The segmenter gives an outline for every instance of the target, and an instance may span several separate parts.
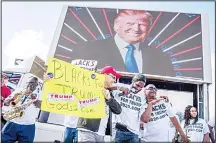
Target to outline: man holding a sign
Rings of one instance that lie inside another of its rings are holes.
[[[64,121],[65,130],[64,133],[64,138],[63,142],[68,143],[77,142],[78,140],[77,124],[79,117],[76,116],[66,115]],[[71,64],[78,66],[84,69],[85,69],[92,71],[96,71],[97,63],[97,61],[90,60],[76,59],[77,60],[73,60]],[[46,74],[45,72],[44,77],[44,81],[46,81],[52,78],[53,78],[53,74],[52,73],[48,73]]]
[[[41,109],[45,111],[79,117],[78,127],[82,130],[78,134],[78,138],[85,141],[86,135],[85,133],[91,132],[92,137],[89,141],[94,141],[95,139],[98,141],[103,141],[103,137],[104,137],[108,119],[109,115],[109,108],[116,114],[121,114],[121,107],[111,96],[108,90],[103,89],[108,88],[112,86],[116,79],[121,77],[112,67],[106,67],[102,70],[101,74],[84,69],[80,67],[54,58],[49,58],[47,73],[53,77],[52,79],[44,83],[43,100]],[[100,137],[97,139],[95,138]]]
[[[112,97],[111,92],[108,91],[110,90],[105,89],[103,90],[106,104],[105,109],[106,107],[106,114],[104,118],[98,119],[94,118],[96,119],[79,118],[78,125],[78,141],[81,142],[104,142],[104,138],[106,130],[109,117],[109,108],[113,114],[120,114],[122,110],[120,104],[113,98]],[[121,75],[117,73],[113,67],[107,66],[102,69],[101,74],[105,74],[110,76],[114,79],[107,79],[108,84],[110,84],[106,86],[111,86],[116,80],[117,79],[121,77]]]

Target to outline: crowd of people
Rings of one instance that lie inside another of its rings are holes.
[[[103,92],[105,100],[106,117],[99,119],[89,119],[72,116],[65,116],[65,120],[64,124],[65,128],[64,137],[64,142],[70,143],[73,142],[104,142],[104,138],[108,131],[111,135],[114,142],[158,142],[169,142],[173,141],[190,142],[208,142],[210,137],[212,142],[215,142],[213,131],[215,119],[210,120],[208,124],[202,119],[198,117],[198,113],[196,108],[190,105],[185,108],[183,121],[181,121],[175,112],[167,96],[157,96],[157,88],[152,84],[146,85],[146,77],[142,74],[136,74],[132,79],[132,83],[129,85],[121,83],[116,83],[117,79],[122,76],[116,72],[114,68],[110,66],[107,66],[102,69],[101,74],[109,75],[113,79],[109,81],[114,85],[110,88],[106,88]],[[31,95],[20,100],[20,102],[25,103],[34,98],[33,104],[27,107],[23,116],[23,117],[10,120],[4,126],[1,132],[2,142],[33,142],[35,135],[35,111],[40,108],[41,102],[38,98],[39,93],[35,90],[38,84],[38,79],[34,77],[31,78],[24,89],[17,89],[11,94],[5,86],[8,79],[6,75],[2,75],[2,97],[1,102],[4,106],[2,108],[3,115],[10,102],[15,100],[18,93],[27,90]],[[175,132],[173,135],[169,134],[170,130],[170,125],[172,125]],[[44,79],[45,83],[50,78],[45,73]]]

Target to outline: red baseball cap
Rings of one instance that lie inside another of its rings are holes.
[[[116,76],[116,77],[118,80],[121,76],[121,74],[117,73],[115,69],[114,68],[110,66],[108,66],[104,67],[101,71],[101,74],[111,74],[115,76]]]

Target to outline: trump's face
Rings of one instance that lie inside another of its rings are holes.
[[[143,18],[143,15],[139,14],[141,15],[125,16],[120,17],[115,21],[114,28],[114,29],[122,39],[128,43],[133,44],[140,42],[144,39],[145,39],[148,33],[149,26],[149,22],[148,20]]]

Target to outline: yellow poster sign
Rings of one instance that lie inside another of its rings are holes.
[[[48,75],[53,76],[50,80],[47,80],[44,84],[41,109],[49,112],[61,114],[77,116],[87,118],[101,118],[105,117],[105,100],[103,94],[105,76],[79,67],[63,61],[54,58],[50,58],[48,63],[48,67],[47,71]]]

